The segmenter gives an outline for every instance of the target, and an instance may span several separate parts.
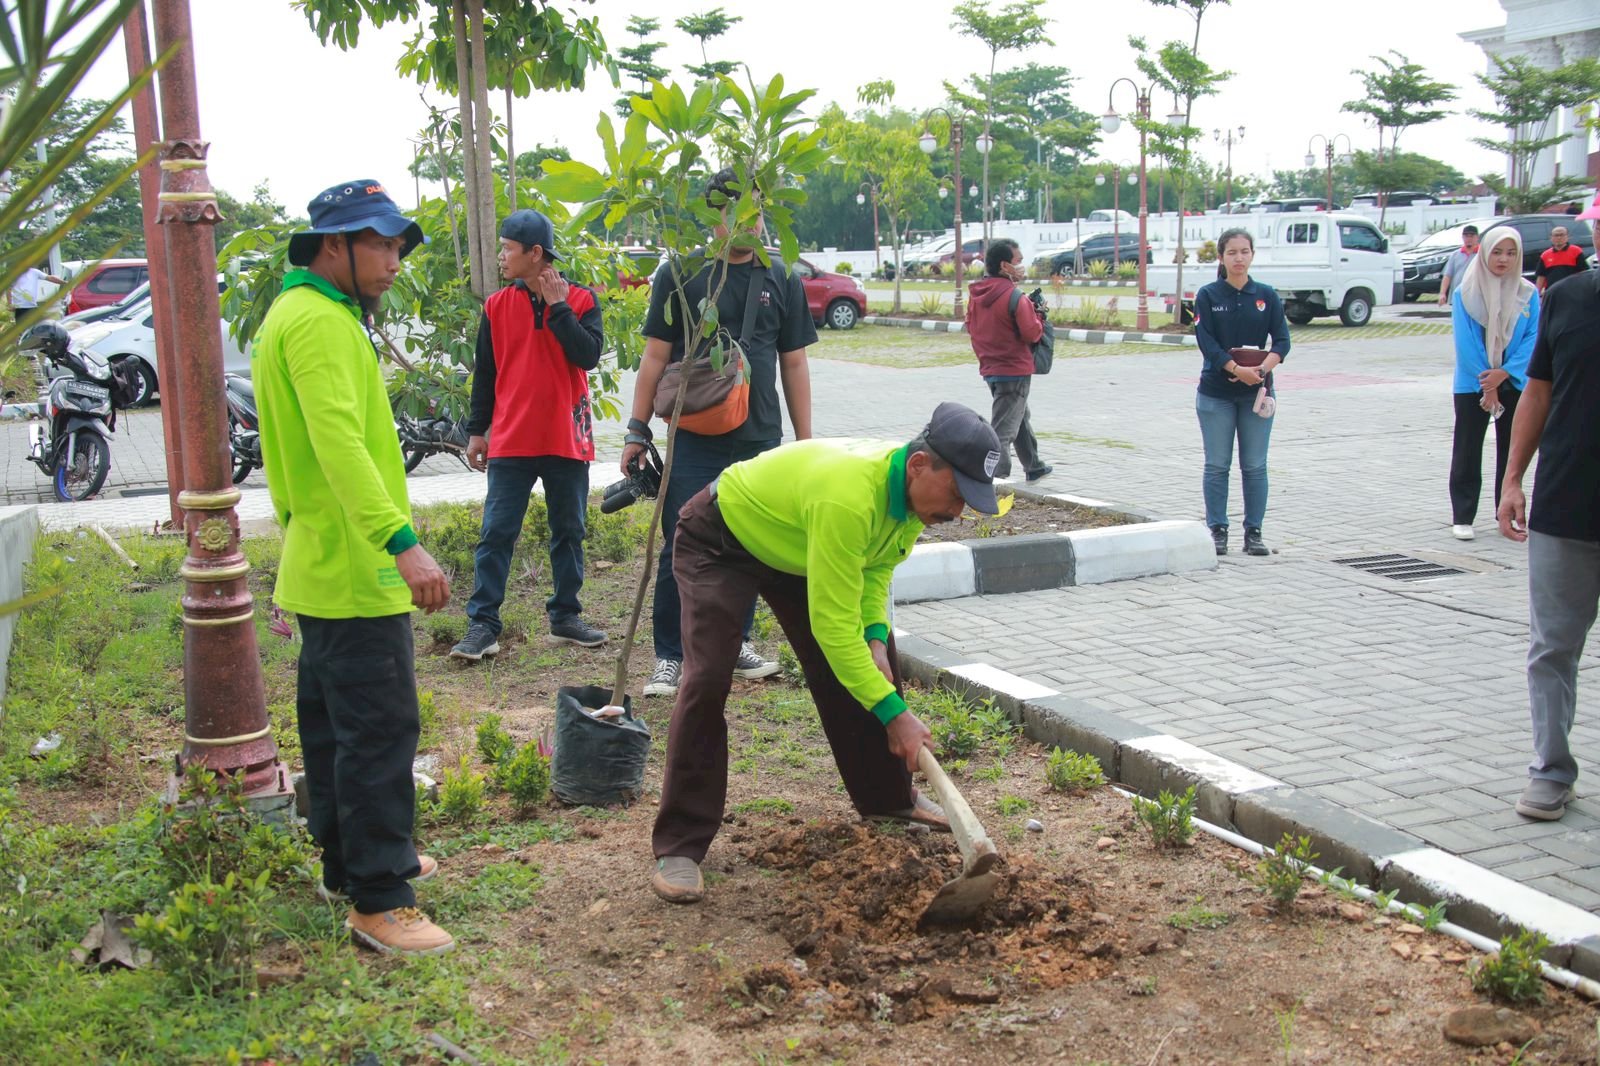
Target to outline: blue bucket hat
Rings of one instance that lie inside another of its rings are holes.
[[[402,214],[380,183],[370,179],[359,179],[330,187],[319,194],[308,204],[309,228],[290,235],[288,257],[291,264],[298,267],[308,266],[316,255],[322,235],[336,233],[355,233],[370,228],[385,237],[405,237],[400,257],[405,258],[418,244],[428,243],[419,224]]]

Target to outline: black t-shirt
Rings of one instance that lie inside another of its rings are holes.
[[[1600,271],[1588,271],[1550,286],[1545,297],[1536,342],[1527,371],[1527,377],[1552,382],[1551,403],[1541,441],[1528,528],[1546,535],[1600,542]]]
[[[782,417],[778,394],[778,354],[804,348],[816,342],[817,335],[801,282],[775,262],[771,271],[756,259],[728,267],[727,279],[716,300],[721,327],[737,339],[742,329],[752,273],[759,273],[762,287],[752,337],[747,345],[750,379],[749,415],[744,425],[722,436],[726,439],[761,441],[782,439]],[[671,362],[680,362],[684,354],[682,301],[674,298],[671,323],[666,318],[665,303],[674,290],[670,266],[664,262],[653,279],[650,308],[642,332],[647,337],[672,343]],[[721,277],[722,263],[711,263],[683,286],[689,308],[696,308],[706,296],[708,279],[714,269],[717,280]]]

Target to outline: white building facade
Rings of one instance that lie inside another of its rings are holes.
[[[1543,69],[1552,69],[1581,58],[1600,58],[1600,0],[1498,0],[1506,13],[1505,25],[1462,33],[1461,38],[1484,49],[1487,73],[1495,72],[1491,56],[1523,57]],[[1541,153],[1534,163],[1531,179],[1535,185],[1549,184],[1556,176],[1583,176],[1589,173],[1590,137],[1573,109],[1563,109],[1550,123],[1549,135],[1570,134],[1564,143]]]

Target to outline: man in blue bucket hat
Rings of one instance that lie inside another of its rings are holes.
[[[413,847],[414,790],[412,771],[420,729],[410,614],[414,607],[432,612],[449,602],[449,582],[412,530],[404,467],[386,389],[364,319],[395,280],[403,257],[426,239],[374,180],[356,180],[328,188],[309,204],[310,227],[289,237],[289,271],[252,348],[252,372],[259,406],[265,474],[284,543],[274,595],[276,604],[298,615],[303,639],[297,683],[297,719],[310,801],[309,829],[323,852],[323,897],[353,904],[345,924],[355,939],[385,953],[434,954],[450,950],[455,941],[417,909],[411,883],[436,873],[437,863]]]

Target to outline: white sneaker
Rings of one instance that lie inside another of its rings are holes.
[[[1475,532],[1473,526],[1458,524],[1451,527],[1451,533],[1457,540],[1468,541],[1475,539]]]
[[[642,690],[644,697],[661,696],[675,696],[678,689],[682,666],[680,662],[668,659],[657,659],[655,668],[649,681]]]
[[[780,672],[781,666],[776,662],[764,660],[750,642],[743,642],[733,672],[734,677],[746,679],[759,679],[772,676]]]

